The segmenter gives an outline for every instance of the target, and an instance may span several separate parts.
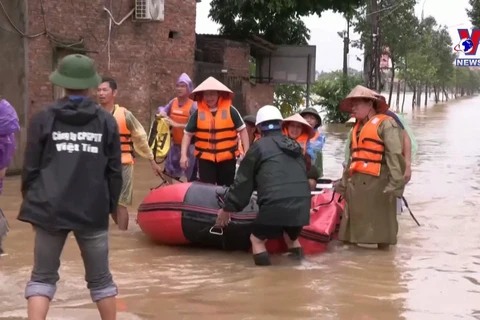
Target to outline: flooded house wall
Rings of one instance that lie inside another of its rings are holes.
[[[26,34],[27,5],[26,1],[6,1],[2,2],[6,12],[0,9],[0,98],[3,98],[10,102],[15,109],[19,118],[21,129],[16,135],[16,141],[17,149],[13,160],[8,170],[9,174],[17,172],[20,170],[23,164],[23,149],[26,138],[26,112],[28,104],[26,73],[26,49],[25,51],[26,39],[15,29],[17,28],[24,34]]]
[[[244,105],[238,108],[244,109],[249,114],[256,114],[258,108],[264,105],[273,103],[274,93],[274,86],[269,84],[261,83],[254,84],[250,82],[250,46],[245,43],[230,40],[214,35],[197,35],[197,41],[196,45],[197,49],[201,51],[201,57],[203,61],[222,64],[224,68],[228,70],[228,74],[234,76],[243,78],[242,90],[244,97],[243,101]]]
[[[31,113],[40,109],[57,97],[62,95],[62,90],[53,87],[48,80],[49,75],[55,67],[59,59],[65,55],[78,52],[83,53],[96,60],[100,74],[113,77],[118,81],[118,91],[117,102],[131,110],[144,125],[148,128],[154,112],[158,106],[167,104],[174,96],[175,83],[182,72],[192,75],[194,68],[196,2],[191,0],[165,1],[165,18],[163,22],[134,22],[130,16],[118,25],[131,10],[134,2],[130,0],[117,0],[113,1],[95,0],[60,1],[44,1],[36,0],[29,0],[29,32],[38,32],[44,29],[44,16],[48,35],[29,40],[29,74],[28,81],[30,89]],[[104,5],[109,9],[115,21],[109,31],[110,16],[104,9]]]

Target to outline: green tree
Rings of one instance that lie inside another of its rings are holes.
[[[383,47],[388,48],[388,53],[391,60],[392,68],[391,66],[390,89],[388,99],[389,106],[391,103],[393,91],[393,85],[397,69],[402,67],[405,68],[405,58],[408,52],[414,49],[414,44],[410,41],[415,37],[416,27],[418,21],[415,15],[415,8],[416,0],[410,0],[399,2],[396,0],[382,0],[381,5],[381,10],[385,10],[384,14],[381,18],[382,25],[381,26],[381,43]],[[386,8],[390,8],[388,11]]]
[[[335,71],[335,77],[325,77],[317,80],[312,86],[311,92],[313,97],[314,103],[322,106],[322,109],[326,114],[324,121],[326,123],[343,123],[349,119],[350,115],[340,111],[339,106],[340,101],[344,99],[355,86],[364,82],[361,75],[343,77],[342,71]]]
[[[287,117],[299,111],[299,110],[304,104],[304,100],[306,92],[305,86],[301,85],[277,85],[275,90],[274,99],[274,105],[279,108],[283,116]]]
[[[466,9],[468,17],[469,17],[471,22],[474,27],[480,27],[480,1],[478,0],[469,0],[469,3],[472,7],[470,9]]]
[[[350,12],[352,8],[361,4],[363,0],[338,0],[334,1],[328,0],[212,0],[209,16],[211,19],[221,25],[220,32],[222,34],[234,37],[245,38],[253,34],[262,36],[267,40],[275,44],[303,44],[309,39],[308,30],[305,25],[300,19],[300,17],[315,14],[320,16],[323,11],[332,10],[339,12]]]
[[[334,1],[328,0],[212,0],[209,16],[212,20],[220,25],[220,33],[235,39],[242,40],[252,35],[257,35],[274,44],[281,45],[307,45],[310,38],[310,32],[300,17],[314,14],[320,15],[324,10],[333,10],[337,12],[351,12],[354,7],[362,4],[364,0],[338,0]],[[275,95],[275,103],[285,116],[294,112],[301,106],[300,102],[305,96],[304,86],[292,85],[282,85],[276,86]]]

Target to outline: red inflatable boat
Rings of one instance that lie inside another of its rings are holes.
[[[192,245],[229,250],[250,250],[250,240],[251,226],[255,219],[258,211],[258,207],[254,199],[243,211],[232,215],[230,224],[222,230],[213,229],[221,202],[227,190],[226,188],[213,185],[196,182],[192,183],[179,183],[158,188],[150,192],[139,207],[137,221],[141,229],[149,238],[158,243],[170,245]],[[306,254],[319,253],[325,251],[329,242],[336,237],[344,204],[339,195],[331,191],[327,191],[312,196],[311,224],[303,229],[300,240]],[[279,253],[286,252],[286,246],[283,239],[267,241],[267,248],[270,253]]]

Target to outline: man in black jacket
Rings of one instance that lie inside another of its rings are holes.
[[[116,121],[111,114],[105,111],[95,102],[87,97],[90,88],[96,88],[100,83],[101,79],[95,70],[93,60],[83,55],[75,54],[62,59],[57,70],[49,77],[52,84],[65,88],[66,96],[33,116],[28,129],[21,188],[23,199],[18,219],[32,224],[35,230],[34,264],[31,278],[26,287],[25,296],[28,301],[28,319],[45,319],[59,279],[60,256],[69,232],[73,232],[80,249],[86,272],[85,276],[92,300],[96,303],[102,319],[116,319],[116,302],[117,288],[113,281],[109,268],[108,254],[109,250],[108,241],[109,213],[115,212],[122,185],[120,137]]]
[[[303,251],[298,240],[303,227],[309,225],[311,197],[307,174],[306,161],[301,146],[295,141],[282,134],[280,125],[282,117],[278,108],[271,106],[264,106],[258,111],[256,125],[261,131],[262,137],[254,143],[247,152],[239,167],[234,183],[230,188],[226,196],[223,209],[218,212],[217,226],[225,227],[230,220],[230,213],[242,211],[249,203],[253,190],[257,191],[258,198],[259,212],[253,226],[252,233],[250,237],[255,265],[270,265],[270,259],[265,247],[266,240],[284,237],[291,255],[299,258],[303,257]]]

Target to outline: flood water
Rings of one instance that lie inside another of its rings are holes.
[[[480,131],[480,96],[470,99],[456,100],[448,104],[419,109],[406,115],[418,139],[419,152],[413,163],[413,178],[406,191],[406,196],[414,213],[423,226],[417,227],[406,212],[400,216],[399,244],[388,252],[368,249],[345,247],[338,243],[332,243],[328,252],[312,257],[303,265],[295,265],[284,257],[275,257],[272,268],[256,268],[248,253],[233,253],[156,246],[145,240],[135,221],[135,209],[152,187],[159,183],[158,178],[152,177],[148,164],[141,162],[136,166],[134,204],[131,208],[131,228],[127,233],[111,232],[111,269],[120,290],[118,305],[121,312],[119,319],[208,319],[243,320],[296,319],[387,320],[402,319],[425,320],[480,319],[480,148],[477,141]],[[33,243],[33,233],[30,226],[15,220],[20,203],[18,177],[6,178],[0,204],[10,221],[11,230],[6,240],[5,248],[9,255],[0,259],[0,319],[24,319],[26,302],[23,298],[24,287],[31,271]],[[95,307],[91,302],[86,287],[82,262],[74,239],[69,239],[62,256],[61,279],[48,319],[98,319]],[[336,178],[340,177],[346,131],[345,126],[331,126],[329,130],[325,156],[326,177]]]

